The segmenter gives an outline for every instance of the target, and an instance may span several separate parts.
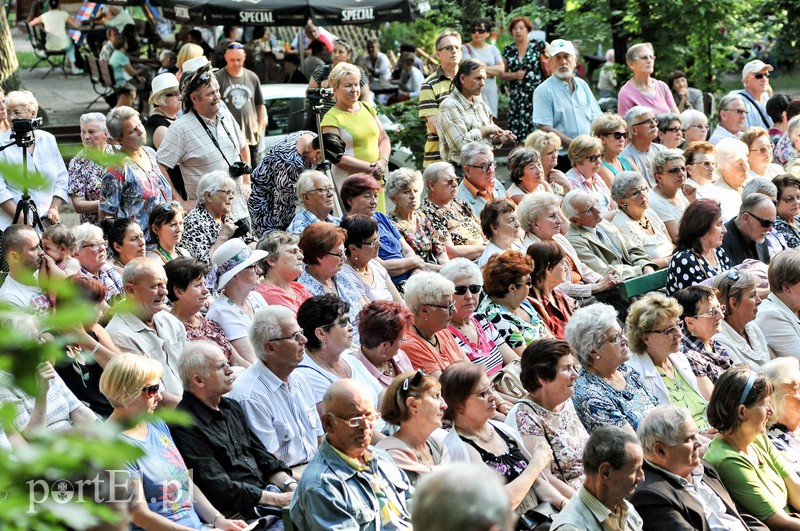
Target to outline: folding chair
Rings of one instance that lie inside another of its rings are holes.
[[[51,67],[45,74],[42,79],[44,79],[53,71],[57,68],[61,68],[66,78],[67,72],[65,64],[66,60],[66,50],[61,50],[55,51],[46,49],[46,36],[44,30],[43,25],[36,25],[32,26],[26,23],[29,38],[38,61],[30,68],[30,72],[34,69],[42,62],[46,62]]]

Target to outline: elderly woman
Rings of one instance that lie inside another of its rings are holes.
[[[403,305],[388,301],[374,301],[364,306],[359,315],[358,325],[361,342],[360,348],[355,355],[384,389],[391,384],[395,377],[405,372],[413,370],[413,366],[407,355],[400,348],[413,324],[415,316]]]
[[[704,457],[717,471],[723,483],[735,502],[772,529],[800,530],[800,521],[789,515],[800,506],[800,480],[769,440],[766,434],[767,421],[773,413],[770,401],[774,386],[766,375],[756,373],[745,367],[738,367],[725,372],[719,380],[707,408],[709,423],[720,432],[711,442]]]
[[[769,403],[774,411],[768,422],[769,431],[766,433],[770,441],[797,474],[800,474],[800,439],[798,439],[798,428],[800,424],[800,365],[797,358],[790,357],[772,359],[758,370],[767,376],[773,385],[774,390]]]
[[[534,270],[532,260],[527,255],[513,250],[508,250],[491,257],[483,269],[483,283],[486,296],[480,303],[477,311],[486,317],[498,330],[507,343],[517,354],[521,354],[527,345],[535,340],[548,336],[549,333],[527,296],[531,285],[530,273]]]
[[[528,394],[514,405],[506,418],[505,422],[519,431],[527,446],[531,438],[545,438],[552,451],[554,459],[550,466],[550,473],[555,479],[550,482],[563,493],[571,495],[582,486],[584,476],[582,454],[589,435],[579,419],[572,401],[575,383],[578,378],[578,366],[568,343],[562,340],[548,338],[533,343],[524,350],[522,357],[520,379]]]
[[[551,186],[554,192],[561,197],[571,188],[571,184],[564,173],[556,168],[558,160],[558,153],[562,143],[560,137],[552,132],[546,132],[537,130],[528,135],[524,143],[524,147],[533,148],[539,153],[544,175],[546,180]]]
[[[503,197],[497,197],[487,202],[480,215],[481,226],[484,233],[489,242],[477,263],[481,267],[486,264],[490,257],[505,250],[513,249],[523,253],[522,239],[524,232],[521,228],[517,215],[515,202]]]
[[[737,138],[726,138],[719,141],[715,146],[715,152],[719,176],[713,186],[714,192],[713,197],[719,201],[722,208],[722,217],[726,222],[737,216],[742,200],[742,192],[744,184],[748,177],[749,164],[748,160],[749,156],[748,147]]]
[[[378,226],[380,246],[378,252],[378,261],[385,267],[395,284],[402,284],[415,270],[425,268],[426,264],[405,241],[386,215],[380,212],[376,212],[379,200],[380,185],[371,175],[359,173],[347,177],[342,184],[341,193],[341,198],[347,215],[363,215],[374,219]]]
[[[434,431],[442,427],[442,422],[447,405],[441,395],[441,386],[438,380],[428,375],[422,369],[399,374],[386,390],[383,396],[380,409],[383,420],[388,423],[400,427],[393,435],[379,442],[377,446],[387,451],[400,469],[405,471],[411,483],[415,485],[421,476],[435,470],[439,466],[450,462],[448,450],[442,441],[433,435]]]
[[[777,215],[775,219],[774,228],[775,232],[783,237],[788,247],[793,248],[800,247],[800,179],[789,174],[783,174],[774,178],[772,181],[777,187],[777,206],[776,204]]]
[[[156,408],[161,400],[160,384],[163,368],[160,363],[145,356],[133,354],[124,354],[114,358],[106,367],[100,379],[100,389],[115,409],[109,419],[125,427],[122,433],[126,441],[141,449],[144,454],[129,468],[137,473],[131,475],[137,502],[131,505],[131,515],[134,525],[145,529],[170,528],[187,530],[201,528],[204,521],[215,528],[230,530],[244,528],[246,523],[240,520],[228,520],[213,506],[194,483],[164,421],[159,419],[145,420]]]
[[[447,329],[456,308],[454,300],[454,284],[439,274],[428,272],[423,272],[411,277],[407,283],[404,297],[406,305],[414,316],[414,324],[406,336],[406,341],[403,348],[415,368],[423,369],[432,376],[438,377],[444,368],[458,361],[466,361],[466,357],[454,338]]]
[[[140,257],[144,257],[146,253],[146,240],[142,229],[136,222],[126,218],[122,218],[112,222],[109,220],[103,224],[110,253],[110,261],[116,267],[120,276],[126,264],[135,258]]]
[[[492,377],[506,365],[519,359],[518,355],[511,349],[495,327],[482,315],[475,312],[479,302],[483,280],[480,269],[472,262],[464,258],[456,258],[443,268],[440,274],[455,285],[454,297],[455,307],[448,329],[469,360],[484,367],[487,376]]]
[[[765,336],[772,357],[796,356],[800,325],[797,318],[800,306],[800,252],[796,249],[790,249],[781,253],[771,260],[768,271],[770,293],[759,308],[756,319],[757,324]]]
[[[695,376],[688,359],[680,350],[682,337],[680,320],[681,308],[675,300],[658,293],[651,293],[638,300],[631,306],[626,322],[626,330],[634,353],[627,365],[637,372],[646,389],[657,399],[659,404],[670,404],[688,409],[700,431],[706,431],[709,427],[705,417],[706,404],[713,390],[713,385],[707,376]]]
[[[184,210],[177,201],[171,201],[157,206],[151,213],[148,220],[148,225],[150,229],[151,244],[155,245],[154,251],[149,252],[148,256],[166,263],[177,257],[187,257],[192,256],[189,252],[178,245],[182,237],[184,225]]]
[[[449,236],[436,231],[431,222],[420,209],[420,193],[422,186],[422,175],[418,171],[407,168],[399,168],[388,174],[385,184],[385,195],[395,204],[395,209],[390,213],[389,218],[411,248],[426,264],[427,270],[438,271],[449,259],[446,250],[447,242],[452,246]]]
[[[619,206],[619,210],[613,221],[614,225],[637,246],[642,248],[659,268],[665,268],[669,264],[673,251],[673,245],[666,226],[657,213],[650,208],[649,186],[640,173],[624,171],[618,174],[615,178],[611,191],[612,198]]]
[[[568,502],[565,497],[538,475],[549,465],[553,455],[543,441],[534,441],[530,448],[526,447],[517,431],[501,422],[492,420],[497,399],[491,384],[482,367],[467,363],[456,363],[445,369],[441,376],[442,394],[447,404],[445,418],[452,421],[453,427],[445,439],[452,461],[465,461],[484,464],[502,475],[514,510],[521,515],[538,504],[540,499],[551,503],[560,509]]]
[[[686,181],[686,171],[685,160],[680,150],[672,149],[666,149],[655,154],[652,165],[652,174],[656,184],[648,194],[652,209],[664,223],[672,241],[677,242],[680,223],[684,212],[689,203],[695,199],[692,191],[688,198],[684,193]]]
[[[345,154],[334,168],[333,178],[337,188],[341,188],[343,180],[350,174],[357,173],[372,175],[378,183],[383,178],[388,166],[388,161],[391,154],[391,143],[372,105],[363,101],[359,101],[361,90],[360,86],[361,72],[359,68],[351,64],[342,62],[332,68],[329,78],[330,84],[334,91],[336,104],[325,115],[321,123],[322,133],[336,133],[344,139],[346,144]]]
[[[505,63],[498,48],[490,42],[492,34],[492,22],[487,18],[478,18],[470,21],[471,33],[471,41],[462,45],[462,60],[475,58],[485,63],[487,78],[481,96],[491,111],[494,118],[498,118],[498,105],[499,101],[497,78],[505,74]],[[532,98],[532,91],[528,97]]]
[[[719,300],[725,303],[726,310],[724,319],[721,323],[721,331],[711,338],[725,349],[737,365],[744,364],[755,370],[770,360],[770,355],[766,339],[755,321],[758,309],[762,302],[758,292],[760,280],[756,275],[748,271],[732,269],[725,274],[719,275],[714,279],[714,287],[719,294]]]
[[[403,300],[384,266],[376,260],[381,246],[381,242],[376,221],[367,215],[356,214],[349,216],[342,220],[340,227],[346,231],[345,247],[346,259],[341,274],[350,276],[351,281],[360,287],[370,301],[382,300],[393,301],[402,304]]]
[[[326,222],[316,222],[308,226],[303,232],[298,244],[303,256],[303,260],[306,265],[306,271],[298,278],[298,282],[304,286],[312,295],[335,294],[348,305],[350,321],[356,328],[353,341],[358,345],[359,341],[357,330],[359,312],[369,301],[364,291],[356,284],[351,281],[349,276],[340,274],[346,256],[344,243],[347,236],[346,231]]]
[[[114,148],[107,142],[108,138],[105,116],[101,113],[86,113],[81,116],[80,123],[81,141],[84,147],[70,161],[68,168],[68,191],[74,210],[79,214],[81,223],[98,223],[98,218],[101,184],[106,165],[111,162],[111,156],[114,152]]]
[[[102,180],[100,201],[99,206],[101,219],[105,217],[118,218],[129,218],[138,222],[145,230],[145,234],[149,238],[148,218],[152,210],[158,205],[172,200],[171,188],[159,168],[154,150],[144,145],[146,140],[146,133],[137,112],[129,107],[117,107],[109,113],[106,120],[109,136],[121,145],[122,160],[107,168]]]
[[[34,169],[45,178],[47,184],[30,192],[31,198],[35,204],[40,216],[46,217],[49,223],[60,223],[60,207],[69,200],[67,170],[53,135],[38,128],[32,134],[34,143],[27,148],[27,161],[29,169]],[[12,91],[6,95],[6,114],[9,120],[36,118],[39,105],[33,94],[27,91]],[[23,190],[19,184],[8,181],[3,176],[0,180],[0,187],[5,208],[0,209],[0,231],[13,223],[12,214],[17,203],[22,198]],[[13,144],[0,152],[0,164],[22,167],[23,161],[23,150],[11,138],[12,130],[0,134],[0,145]]]
[[[599,138],[602,145],[602,152],[601,165],[597,171],[608,188],[612,187],[615,176],[622,171],[638,171],[637,167],[628,158],[621,154],[627,144],[627,125],[624,119],[616,114],[608,113],[600,116],[592,123],[592,136]]]
[[[702,114],[704,112],[703,93],[699,90],[695,88],[689,87],[687,76],[683,71],[675,70],[668,75],[666,82],[669,87],[679,113],[682,113],[687,110],[696,110]]]
[[[116,298],[124,294],[124,287],[121,276],[114,265],[107,260],[107,248],[103,231],[100,227],[88,223],[84,223],[72,229],[76,248],[75,256],[81,265],[80,273],[100,281],[106,289],[105,301],[110,303]]]
[[[600,303],[576,310],[565,329],[565,339],[572,346],[577,360],[581,366],[578,379],[574,385],[573,403],[581,421],[589,433],[604,425],[613,425],[625,428],[634,432],[644,414],[657,404],[657,400],[647,389],[638,374],[625,363],[630,359],[628,340],[617,321],[617,312],[609,305]]]
[[[612,220],[617,210],[617,205],[611,199],[609,188],[597,172],[602,165],[601,161],[603,146],[599,139],[588,135],[579,135],[569,144],[568,153],[572,167],[566,175],[574,189],[581,189],[596,196],[599,201],[598,207],[604,219]]]
[[[695,189],[695,195],[696,199],[707,198],[714,198],[715,187],[712,185],[715,178],[717,165],[714,145],[703,140],[701,141],[688,142],[683,153],[686,164],[686,170],[688,177],[686,183]]]
[[[800,119],[796,116],[788,121],[786,133],[779,142],[776,155],[777,159],[781,155],[786,156],[786,161],[784,165],[786,172],[800,178]],[[788,146],[783,150],[789,153],[782,153],[780,150],[783,138],[788,138]]]
[[[573,312],[573,301],[556,288],[565,283],[570,272],[567,257],[559,245],[551,241],[547,241],[532,244],[528,247],[527,254],[533,261],[534,268],[531,274],[532,283],[529,300],[551,335],[559,339],[564,339],[564,328]]]
[[[778,164],[773,163],[773,146],[767,130],[760,127],[750,127],[742,133],[741,140],[748,148],[748,163],[749,165],[748,178],[759,177],[764,177],[770,180],[784,173],[783,168]]]
[[[216,171],[203,176],[197,184],[197,204],[186,216],[184,220],[184,232],[179,245],[189,251],[191,255],[205,263],[210,265],[211,257],[218,247],[230,239],[237,233],[237,228],[230,213],[236,187],[236,182],[223,171]],[[248,243],[255,242],[248,232],[241,237]]]
[[[446,162],[439,162],[429,165],[424,171],[423,176],[424,184],[427,195],[422,204],[422,211],[430,221],[435,230],[449,237],[449,246],[446,242],[446,250],[449,258],[462,257],[470,259],[477,259],[481,255],[487,244],[479,223],[469,206],[455,198],[458,188],[458,179],[452,165]]]
[[[228,362],[237,365],[242,365],[243,359],[238,353],[227,338],[220,324],[205,317],[201,312],[205,307],[208,301],[209,291],[206,285],[206,279],[208,268],[205,264],[191,257],[180,257],[165,264],[164,268],[167,278],[167,296],[171,303],[170,313],[184,325],[188,341],[207,340],[217,344],[222,350]]]
[[[539,152],[532,148],[524,147],[515,148],[509,155],[507,165],[512,184],[507,190],[507,197],[518,204],[526,194],[536,191],[554,192],[552,188],[547,182]]]
[[[731,264],[727,254],[721,246],[726,230],[722,219],[720,203],[712,199],[700,199],[689,205],[686,209],[680,223],[676,248],[668,267],[666,291],[669,296],[676,291],[696,284],[730,269]]]
[[[264,237],[257,243],[257,248],[267,253],[260,265],[264,278],[255,291],[261,295],[269,305],[280,305],[289,308],[296,313],[300,305],[312,295],[297,279],[303,272],[303,254],[298,245],[299,240],[297,236],[281,231],[275,231]]]
[[[655,53],[651,43],[638,43],[630,47],[626,54],[626,61],[633,74],[632,78],[620,89],[618,96],[618,113],[623,116],[633,107],[639,105],[646,106],[652,109],[654,113],[679,113],[669,86],[665,83],[651,77],[654,71]]]
[[[573,246],[561,233],[560,229],[564,223],[559,200],[555,195],[542,192],[536,192],[523,199],[518,208],[518,217],[525,235],[522,245],[526,247],[531,244],[543,241],[553,241],[558,244],[566,255],[570,271],[565,282],[558,288],[567,295],[574,298],[588,298],[594,294],[612,289],[616,284],[615,274],[610,273],[602,277],[580,261]]]
[[[702,142],[707,140],[709,127],[706,115],[699,111],[694,109],[689,109],[681,112],[680,117],[682,131],[686,147],[695,142]]]
[[[170,73],[164,73],[155,77],[151,83],[152,93],[148,101],[152,107],[152,111],[145,124],[145,128],[147,132],[147,145],[157,150],[160,146],[169,127],[175,120],[180,113],[182,100],[177,77]]]
[[[502,55],[505,67],[499,78],[509,83],[509,129],[520,139],[525,138],[534,129],[533,118],[533,92],[545,79],[546,75],[543,65],[546,60],[547,55],[545,42],[531,39],[529,35],[533,28],[531,21],[526,16],[517,16],[510,20],[508,27],[514,42],[507,45],[503,48]]]
[[[678,291],[674,295],[683,311],[681,316],[684,334],[681,340],[681,350],[687,357],[692,367],[693,372],[699,377],[707,376],[714,384],[723,372],[734,365],[734,361],[720,342],[714,340],[714,336],[720,332],[723,319],[726,310],[725,306],[720,304],[717,297],[718,293],[714,288],[701,285],[696,285]]]
[[[656,115],[658,133],[656,141],[669,149],[678,149],[683,143],[682,127],[679,115],[674,113],[662,113]]]

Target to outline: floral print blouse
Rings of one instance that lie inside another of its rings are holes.
[[[415,212],[413,221],[400,220],[393,212],[389,216],[391,221],[415,253],[419,256],[427,263],[438,264],[437,256],[445,252],[444,242],[447,238],[435,230],[430,220],[422,212]]]
[[[489,321],[499,332],[509,346],[513,349],[529,345],[534,340],[548,337],[549,333],[530,301],[526,300],[519,307],[530,316],[530,323],[521,318],[506,308],[492,301],[489,297],[485,297],[476,311],[486,317]]]
[[[84,148],[71,159],[68,168],[68,192],[70,196],[79,196],[89,201],[95,201],[100,200],[102,179],[105,172],[105,166],[94,160],[94,150]],[[81,223],[97,224],[99,220],[98,213],[81,213],[80,218]],[[106,144],[101,157],[112,155],[115,151],[112,145]]]
[[[449,235],[454,245],[478,245],[486,242],[479,222],[472,212],[469,206],[457,199],[453,199],[447,209],[440,207],[426,199],[422,203],[422,211],[435,229]]]

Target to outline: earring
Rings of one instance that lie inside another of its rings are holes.
[[[600,360],[601,359],[601,355],[597,355],[596,358],[596,360]]]
[[[628,208],[628,205],[626,204],[621,204],[620,207],[621,208],[624,210]]]
[[[326,348],[327,344],[324,340],[321,344],[321,348],[323,349]]]

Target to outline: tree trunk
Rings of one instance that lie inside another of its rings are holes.
[[[6,92],[20,89],[22,84],[18,74],[18,70],[19,66],[12,40],[11,31],[8,22],[5,9],[6,1],[0,4],[0,87]]]

